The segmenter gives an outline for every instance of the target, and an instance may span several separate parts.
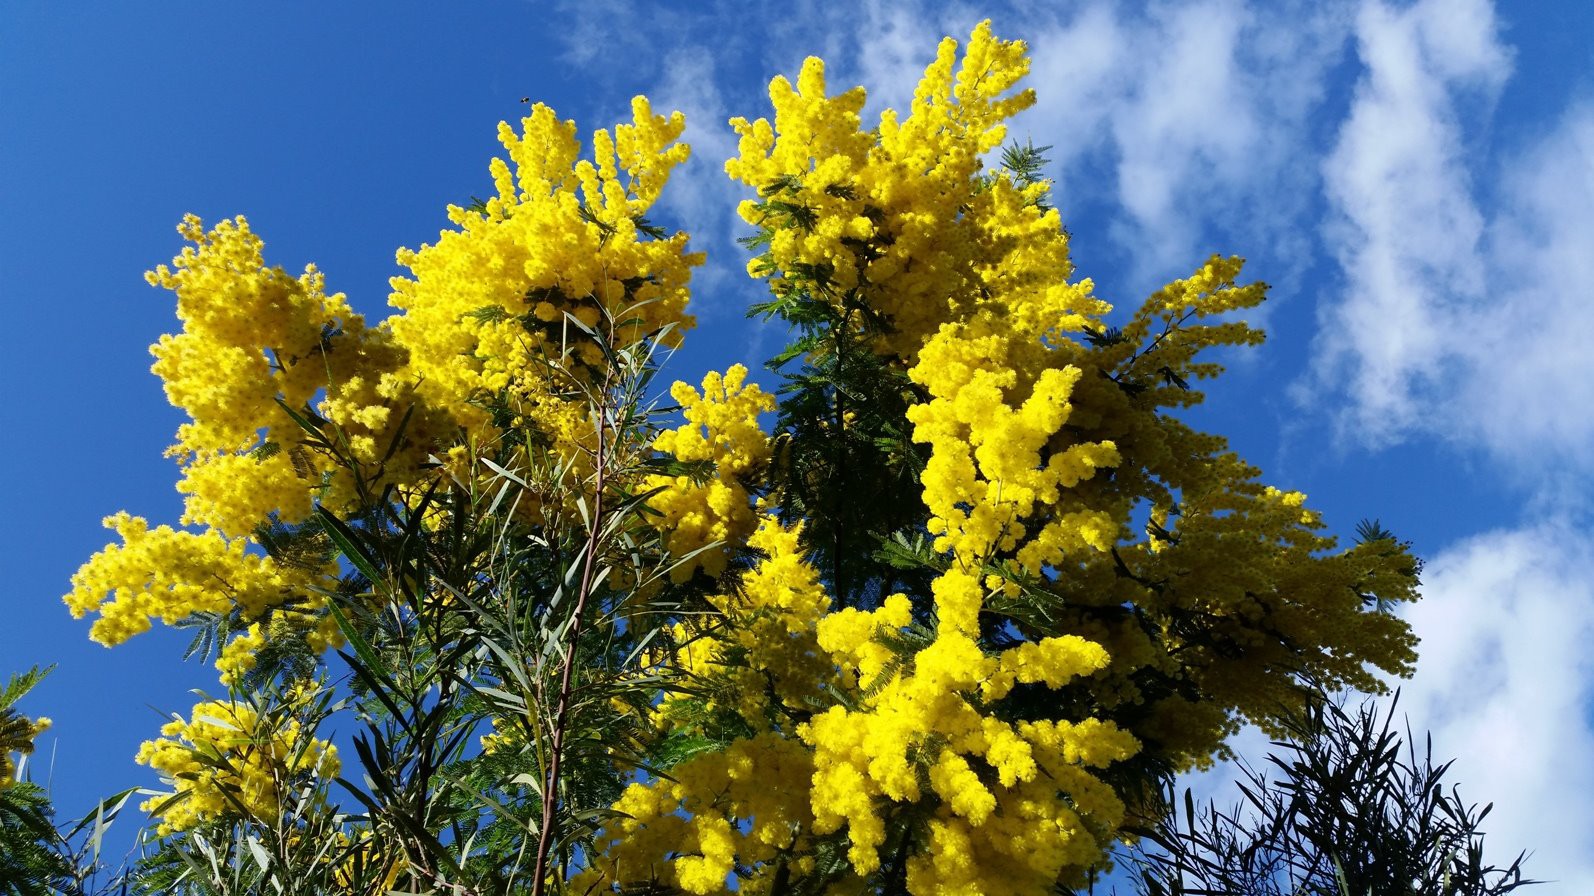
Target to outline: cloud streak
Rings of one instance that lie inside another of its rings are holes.
[[[1399,12],[1372,2],[1357,20],[1358,51],[1365,69],[1334,151],[1322,166],[1332,212],[1324,236],[1342,271],[1343,291],[1323,306],[1313,374],[1315,394],[1338,393],[1345,401],[1337,423],[1345,438],[1374,448],[1422,435],[1485,451],[1522,481],[1582,479],[1593,471],[1594,353],[1587,352],[1587,337],[1594,329],[1594,103],[1572,101],[1556,122],[1486,167],[1467,122],[1483,126],[1511,70],[1511,51],[1500,42],[1493,10],[1481,0],[1460,4],[1427,2]]]
[[[1471,414],[1477,436],[1495,455],[1541,475],[1545,468],[1594,472],[1594,371],[1589,341],[1594,334],[1594,104],[1586,101],[1569,105],[1553,129],[1515,158],[1500,182],[1505,204],[1489,222],[1485,240],[1488,264],[1483,300],[1469,309],[1472,318],[1470,332],[1482,338],[1461,341],[1457,352],[1466,359],[1468,372],[1456,405]]]
[[[1342,382],[1351,404],[1341,423],[1367,445],[1384,446],[1417,425],[1443,392],[1461,358],[1451,348],[1453,335],[1468,328],[1464,316],[1483,299],[1483,265],[1478,253],[1485,223],[1474,202],[1461,134],[1460,107],[1470,102],[1492,103],[1510,72],[1509,53],[1498,43],[1493,12],[1486,3],[1471,0],[1457,4],[1422,3],[1400,12],[1372,2],[1363,7],[1356,21],[1358,53],[1365,69],[1336,146],[1322,168],[1332,212],[1326,238],[1346,277],[1344,294],[1323,310],[1316,373],[1319,384]]]
[[[1271,280],[1292,282],[1300,276],[1313,246],[1297,225],[1317,197],[1317,171],[1303,161],[1316,155],[1311,118],[1323,108],[1328,71],[1342,59],[1351,17],[1345,4],[1249,4],[1235,0],[1205,0],[1192,4],[1157,3],[1135,13],[1106,3],[1087,4],[1070,17],[1052,20],[1028,35],[1036,61],[1031,83],[1041,92],[1038,106],[1018,123],[1051,142],[1061,171],[1060,202],[1065,209],[1100,203],[1112,210],[1111,237],[1132,269],[1137,291],[1182,273],[1209,253],[1243,247],[1272,256]]]

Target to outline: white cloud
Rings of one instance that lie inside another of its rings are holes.
[[[860,45],[856,54],[858,79],[868,89],[868,102],[864,119],[865,126],[878,119],[879,113],[886,108],[906,109],[925,69],[934,58],[939,41],[949,32],[963,39],[967,34],[941,31],[933,18],[910,6],[871,2],[864,8],[864,24],[858,31]],[[853,85],[838,83],[834,87],[839,90]]]
[[[1259,131],[1254,92],[1242,82],[1235,56],[1237,40],[1248,19],[1244,7],[1230,0],[1213,0],[1195,5],[1158,9],[1141,37],[1139,76],[1110,122],[1118,149],[1117,184],[1119,199],[1133,226],[1121,239],[1125,242],[1143,242],[1158,262],[1193,264],[1203,224],[1181,200],[1205,192],[1205,182],[1214,178],[1220,183],[1243,157],[1256,151]]]
[[[1454,413],[1466,416],[1482,441],[1496,453],[1538,476],[1545,467],[1594,470],[1594,354],[1589,343],[1594,334],[1594,103],[1584,102],[1568,109],[1552,132],[1534,143],[1511,165],[1500,185],[1505,205],[1490,223],[1485,240],[1488,263],[1482,295],[1455,347],[1468,367]]]
[[[1336,151],[1326,167],[1331,197],[1343,218],[1337,241],[1340,260],[1347,273],[1347,295],[1325,319],[1328,365],[1353,357],[1350,373],[1357,422],[1369,441],[1383,441],[1416,424],[1419,406],[1446,397],[1433,393],[1454,376],[1463,334],[1477,331],[1475,316],[1493,296],[1487,287],[1481,246],[1485,223],[1474,201],[1456,112],[1471,87],[1495,93],[1508,73],[1507,54],[1493,39],[1496,25],[1489,7],[1474,2],[1464,11],[1429,3],[1399,14],[1376,4],[1365,8],[1358,22],[1361,53],[1368,68]]]
[[[555,33],[564,50],[562,57],[569,63],[585,72],[613,71],[619,68],[607,63],[620,58],[645,59],[650,57],[651,42],[657,39],[656,29],[660,23],[649,13],[640,8],[635,0],[563,0],[558,4],[561,14]],[[643,20],[654,21],[654,29],[642,29],[633,26]]]
[[[1351,404],[1339,419],[1342,433],[1374,448],[1419,433],[1487,449],[1521,480],[1538,479],[1551,470],[1586,472],[1593,469],[1594,354],[1587,351],[1587,335],[1594,332],[1594,142],[1594,104],[1571,104],[1552,127],[1503,157],[1493,178],[1476,163],[1466,127],[1469,118],[1486,117],[1510,72],[1510,51],[1497,40],[1498,24],[1486,0],[1468,0],[1466,4],[1428,2],[1397,12],[1376,3],[1364,7],[1357,24],[1360,57],[1366,67],[1336,149],[1323,168],[1335,216],[1325,235],[1344,273],[1344,293],[1323,308],[1314,376],[1318,391],[1343,391]]]
[[[1267,279],[1288,286],[1303,270],[1312,245],[1295,224],[1315,199],[1318,175],[1313,165],[1311,116],[1322,107],[1327,71],[1341,58],[1350,23],[1344,4],[1246,3],[1241,0],[1205,0],[1194,4],[1154,4],[1142,14],[1125,13],[1112,4],[1091,4],[1067,19],[1041,26],[1030,34],[1035,66],[1031,82],[1039,92],[1038,106],[1019,123],[1049,145],[1061,171],[1059,197],[1064,211],[1086,202],[1103,202],[1116,217],[1109,229],[1133,271],[1132,287],[1139,292],[1188,271],[1211,252],[1269,253],[1274,260]]]
[[[1107,125],[1108,117],[1127,89],[1129,34],[1109,6],[1099,4],[1086,7],[1067,24],[1054,24],[1028,37],[1033,57],[1030,85],[1037,89],[1037,105],[1018,119],[1013,136],[1023,140],[1027,129],[1035,143],[1052,145],[1049,155],[1064,173],[1074,169],[1079,162],[1105,146],[1111,132]],[[1070,197],[1079,187],[1078,179],[1064,176],[1057,183],[1058,200],[1064,210],[1070,207]]]
[[[1594,584],[1587,571],[1594,566],[1594,541],[1564,518],[1520,529],[1492,532],[1463,541],[1440,553],[1426,568],[1424,598],[1404,614],[1423,641],[1417,673],[1404,687],[1401,702],[1419,738],[1424,730],[1432,732],[1436,759],[1458,756],[1449,778],[1467,802],[1495,803],[1485,826],[1490,858],[1498,864],[1525,849],[1534,854],[1525,867],[1530,877],[1558,882],[1533,889],[1547,896],[1594,893],[1594,766],[1588,759],[1594,755],[1594,652]]]
[[[1490,104],[1509,73],[1509,54],[1496,40],[1497,23],[1486,0],[1458,3],[1425,2],[1398,12],[1378,3],[1365,4],[1355,22],[1359,55],[1366,68],[1334,151],[1324,165],[1325,186],[1336,216],[1327,235],[1346,277],[1346,294],[1321,317],[1324,330],[1317,370],[1320,380],[1345,379],[1354,409],[1347,419],[1367,444],[1384,444],[1418,422],[1419,414],[1454,373],[1450,338],[1463,323],[1454,316],[1483,297],[1483,269],[1478,252],[1484,221],[1473,203],[1457,108],[1480,97]]]

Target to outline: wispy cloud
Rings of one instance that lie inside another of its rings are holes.
[[[1492,103],[1510,71],[1510,54],[1498,41],[1492,8],[1481,0],[1452,3],[1425,2],[1401,11],[1374,2],[1363,6],[1356,23],[1358,53],[1365,68],[1336,147],[1323,166],[1327,193],[1334,212],[1326,238],[1346,276],[1343,297],[1324,307],[1316,371],[1319,383],[1342,383],[1351,405],[1343,420],[1367,445],[1384,445],[1421,422],[1456,374],[1458,336],[1470,330],[1465,315],[1487,297],[1480,247],[1485,221],[1474,203],[1459,114],[1465,103]]]
[[[1075,194],[1092,189],[1082,183],[1083,178],[1066,176],[1077,171],[1080,162],[1107,147],[1111,138],[1110,118],[1126,93],[1128,73],[1132,68],[1127,61],[1131,37],[1127,27],[1107,4],[1095,4],[1084,8],[1069,21],[1050,24],[1027,37],[1033,49],[1031,83],[1037,89],[1037,105],[1016,122],[1015,136],[1033,135],[1033,142],[1052,145],[1049,154],[1064,175],[1057,181],[1058,200],[1065,211],[1073,206]]]
[[[1256,149],[1259,128],[1254,90],[1244,83],[1237,68],[1236,45],[1247,18],[1244,7],[1228,0],[1216,0],[1195,5],[1157,10],[1141,35],[1140,49],[1156,45],[1161,52],[1135,54],[1143,63],[1134,67],[1139,73],[1110,123],[1118,149],[1117,180],[1118,196],[1131,224],[1120,232],[1121,240],[1145,243],[1158,263],[1190,263],[1205,222],[1189,214],[1187,198],[1221,186],[1239,159]]]
[[[1399,11],[1370,3],[1357,19],[1358,47],[1365,69],[1335,150],[1323,167],[1333,214],[1325,236],[1343,271],[1343,291],[1321,308],[1321,335],[1314,364],[1315,394],[1339,393],[1346,400],[1338,421],[1342,434],[1373,448],[1420,434],[1488,451],[1519,481],[1594,471],[1594,353],[1587,352],[1587,336],[1594,331],[1594,121],[1594,104],[1573,101],[1552,126],[1486,165],[1465,123],[1483,124],[1511,69],[1510,50],[1500,42],[1493,10],[1482,0],[1423,4]]]
[[[1323,104],[1327,71],[1341,59],[1350,16],[1344,4],[1249,4],[1235,0],[1205,0],[1192,4],[1154,4],[1142,12],[1126,12],[1116,5],[1092,4],[1031,33],[1040,103],[1021,125],[1047,137],[1061,168],[1061,203],[1102,202],[1113,210],[1112,236],[1134,269],[1134,285],[1143,288],[1182,272],[1209,253],[1245,246],[1274,256],[1273,280],[1298,276],[1312,248],[1295,224],[1315,199],[1317,180],[1309,119]]]
[[[869,93],[865,122],[874,120],[884,108],[906,109],[926,66],[933,60],[938,42],[949,33],[964,39],[973,22],[957,23],[961,32],[941,29],[934,17],[923,14],[924,10],[905,5],[870,2],[863,9],[864,26],[857,30],[860,40],[857,55],[856,73],[858,82],[867,86]],[[852,86],[837,83],[838,89]]]
[[[1500,182],[1501,207],[1491,219],[1485,237],[1487,268],[1479,302],[1470,308],[1466,337],[1454,341],[1457,352],[1465,359],[1467,375],[1454,407],[1472,421],[1477,435],[1496,455],[1538,478],[1548,469],[1594,472],[1594,351],[1589,343],[1594,336],[1594,104],[1586,101],[1569,106],[1551,132],[1532,143],[1510,163]]]
[[[558,5],[561,12],[557,28],[551,29],[564,50],[561,57],[584,72],[619,72],[624,67],[606,64],[618,59],[645,60],[657,55],[649,51],[665,33],[673,37],[674,28],[661,26],[675,23],[654,15],[653,11],[633,0],[561,0]],[[649,28],[637,27],[642,20],[651,23]]]

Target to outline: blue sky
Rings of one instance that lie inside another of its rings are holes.
[[[742,318],[760,288],[744,277],[733,204],[742,194],[720,171],[735,145],[726,118],[767,114],[766,81],[814,54],[827,59],[832,87],[868,86],[871,112],[904,102],[942,34],[961,36],[987,15],[1000,35],[1030,42],[1039,104],[1016,122],[1012,135],[1047,146],[1079,273],[1122,308],[1216,252],[1247,256],[1249,274],[1272,284],[1266,347],[1238,356],[1196,419],[1225,434],[1278,485],[1305,490],[1339,533],[1377,516],[1428,559],[1424,601],[1408,614],[1423,639],[1423,659],[1402,700],[1472,799],[1495,802],[1489,836],[1498,857],[1529,847],[1542,894],[1594,892],[1594,446],[1594,3],[1546,0],[1417,2],[992,3],[643,3],[275,4],[63,4],[12,0],[0,14],[0,281],[7,316],[0,370],[16,392],[6,417],[15,510],[1,517],[0,673],[52,662],[60,669],[24,706],[57,722],[41,746],[63,813],[82,812],[98,794],[155,778],[130,759],[167,712],[191,706],[188,688],[216,688],[208,665],[179,663],[182,636],[159,629],[111,651],[95,646],[58,601],[74,568],[109,539],[98,520],[120,508],[164,522],[180,515],[173,465],[161,455],[179,422],[150,373],[147,346],[175,325],[169,295],[144,285],[141,273],[177,252],[176,220],[190,210],[210,221],[242,212],[267,242],[267,259],[294,272],[311,260],[371,318],[384,316],[394,249],[436,239],[446,204],[486,193],[497,121],[518,118],[528,96],[591,129],[625,119],[632,94],[687,112],[695,156],[666,193],[664,213],[711,256],[693,300],[701,325],[671,368],[682,379],[741,360],[754,366],[780,336]]]

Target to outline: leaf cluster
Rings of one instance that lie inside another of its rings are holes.
[[[1403,738],[1394,725],[1398,696],[1381,711],[1370,699],[1353,709],[1321,695],[1303,712],[1287,716],[1291,738],[1275,742],[1263,769],[1241,763],[1240,801],[1225,810],[1213,803],[1197,807],[1188,788],[1180,801],[1169,791],[1170,813],[1153,828],[1136,831],[1143,839],[1132,856],[1140,896],[1496,896],[1537,882],[1523,877],[1524,852],[1502,867],[1485,861],[1483,824],[1493,805],[1468,804],[1445,778],[1454,760],[1435,764],[1431,734],[1420,747],[1408,728]]]

